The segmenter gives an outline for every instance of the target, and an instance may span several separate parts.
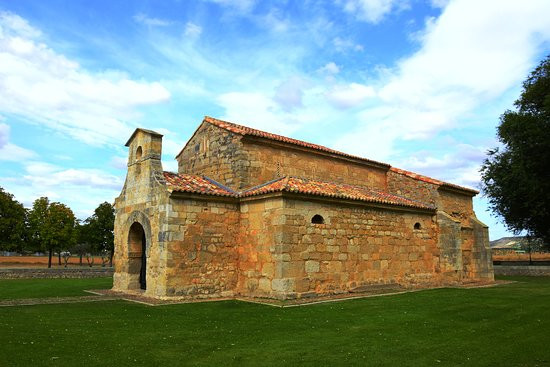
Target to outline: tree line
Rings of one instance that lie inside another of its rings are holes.
[[[94,214],[83,221],[76,218],[72,210],[64,204],[59,202],[52,202],[46,197],[41,197],[35,200],[31,208],[27,209],[10,194],[0,187],[0,251],[27,253],[39,252],[48,253],[48,267],[51,267],[53,254],[57,252],[59,264],[61,261],[61,251],[69,251],[80,256],[80,262],[85,254],[90,253],[95,254],[108,252],[110,257],[111,266],[114,249],[114,208],[108,201],[101,204],[94,210]]]

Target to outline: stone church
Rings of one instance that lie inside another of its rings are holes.
[[[150,297],[251,297],[288,299],[352,293],[382,285],[394,285],[410,288],[494,281],[487,226],[480,222],[473,211],[472,200],[477,191],[396,168],[387,164],[337,151],[326,147],[258,130],[206,116],[177,157],[178,173],[163,171],[161,161],[162,135],[150,130],[136,129],[125,145],[129,148],[128,171],[122,192],[116,200],[114,291],[140,291]]]

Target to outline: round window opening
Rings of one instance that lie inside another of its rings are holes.
[[[414,229],[416,230],[420,230],[421,228],[421,224],[418,222],[414,224]]]
[[[324,224],[324,219],[321,215],[317,214],[313,216],[311,220],[311,223],[316,224]]]
[[[139,145],[136,151],[136,156],[135,154],[136,160],[137,160],[141,159],[142,155],[142,147],[140,146]]]

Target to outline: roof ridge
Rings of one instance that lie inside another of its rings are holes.
[[[229,187],[222,184],[212,179],[207,176],[203,175],[201,177],[208,181],[209,182],[217,186],[234,194],[236,194],[238,193]]]
[[[247,192],[259,189],[263,187],[279,181],[284,179],[288,177],[289,176],[282,176],[277,178],[276,178],[258,185],[239,191],[238,194],[239,196],[242,195],[246,194]]]
[[[296,145],[315,150],[355,159],[371,163],[372,164],[382,166],[389,168],[392,165],[363,157],[350,154],[343,152],[321,145],[293,138],[288,137],[278,134],[272,133],[243,125],[211,117],[212,116],[205,116],[202,122],[207,122],[226,130],[232,132],[245,136],[246,135],[250,135]]]
[[[391,166],[390,171],[400,174],[404,175],[411,178],[422,181],[441,186],[446,186],[457,189],[473,193],[479,193],[479,191],[474,189],[455,184],[433,178],[429,176],[424,175],[403,169]]]

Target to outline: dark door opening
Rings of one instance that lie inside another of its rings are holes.
[[[147,256],[146,250],[147,238],[143,227],[139,222],[134,222],[130,227],[128,240],[129,252],[129,272],[132,276],[132,284],[128,286],[132,289],[138,289],[146,290]]]
[[[146,239],[145,234],[146,233],[142,232],[141,249],[141,264],[139,281],[140,285],[140,289],[145,290],[146,288]]]

